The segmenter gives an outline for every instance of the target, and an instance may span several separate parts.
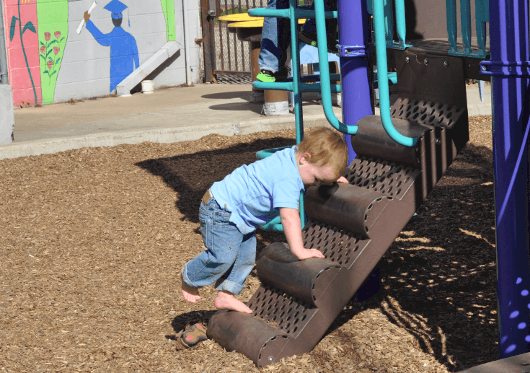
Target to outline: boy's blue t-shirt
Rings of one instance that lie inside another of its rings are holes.
[[[222,180],[213,184],[210,191],[220,206],[232,213],[230,219],[244,235],[253,232],[257,227],[270,221],[278,215],[280,207],[299,209],[300,194],[304,187],[297,165],[295,155],[297,147],[293,147],[278,151],[266,158],[255,162],[249,165],[244,165],[236,169]]]

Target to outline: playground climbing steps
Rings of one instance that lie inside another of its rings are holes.
[[[325,255],[325,259],[296,260],[285,243],[273,243],[262,251],[256,263],[256,267],[261,286],[247,303],[254,313],[246,314],[230,311],[220,311],[213,315],[209,323],[208,335],[228,350],[236,350],[246,355],[259,366],[271,364],[286,356],[301,354],[312,350],[341,311],[369,275],[389,247],[465,145],[469,138],[464,59],[415,51],[396,51],[394,56],[398,75],[398,99],[391,108],[392,122],[402,135],[419,138],[413,148],[400,145],[393,141],[382,127],[380,116],[366,116],[358,122],[359,130],[351,139],[358,156],[348,167],[344,175],[350,183],[307,188],[305,199],[305,209],[309,219],[303,230],[304,247],[318,249]]]

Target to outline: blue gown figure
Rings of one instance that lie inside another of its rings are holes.
[[[135,38],[121,27],[122,19],[122,12],[128,7],[118,0],[112,0],[103,8],[111,12],[112,21],[115,27],[110,33],[104,34],[97,28],[91,20],[89,20],[90,16],[87,11],[85,13],[86,29],[91,33],[99,44],[105,46],[110,46],[110,92],[114,91],[119,83],[132,73],[135,69],[139,67],[139,63],[138,50]]]

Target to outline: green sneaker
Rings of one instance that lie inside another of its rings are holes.
[[[265,83],[276,82],[283,82],[286,80],[289,73],[289,69],[285,68],[283,68],[279,70],[281,71],[276,72],[272,72],[267,70],[261,70],[259,74],[256,77],[257,80],[261,82],[267,82]]]

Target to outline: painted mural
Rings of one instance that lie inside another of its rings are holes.
[[[9,72],[15,106],[29,106],[69,100],[71,98],[96,96],[113,92],[118,84],[137,68],[167,41],[177,40],[175,17],[175,4],[173,0],[3,0]],[[84,26],[78,30],[81,22]]]
[[[174,1],[170,0],[161,0],[161,3],[165,18],[166,24],[167,41],[175,41],[176,39],[175,15]]]
[[[7,50],[10,79],[10,83],[13,87],[14,105],[19,106],[27,106],[34,105],[41,102],[41,86],[37,28],[37,17],[36,0],[5,0],[4,16],[7,27],[4,29],[9,30],[9,36],[6,42]]]
[[[38,27],[39,47],[40,73],[42,97],[42,103],[48,104],[53,102],[57,78],[60,72],[62,60],[68,37],[68,1],[46,0],[37,0]]]
[[[86,10],[84,17],[87,29],[101,46],[110,46],[110,92],[114,91],[119,83],[123,81],[128,76],[139,66],[139,61],[137,44],[135,38],[121,27],[123,20],[123,16],[122,12],[128,7],[119,0],[112,0],[103,8],[110,12],[112,21],[114,28],[109,34],[103,34],[90,19],[90,14]]]

